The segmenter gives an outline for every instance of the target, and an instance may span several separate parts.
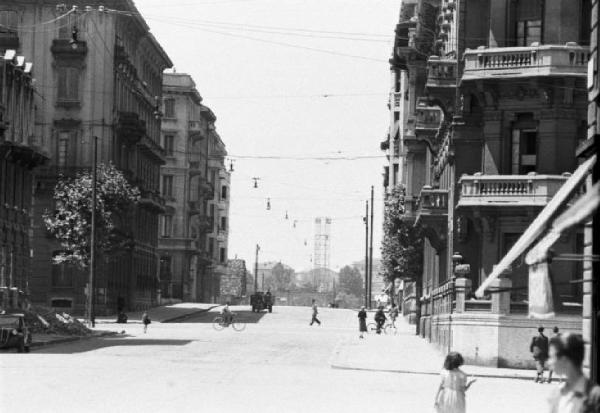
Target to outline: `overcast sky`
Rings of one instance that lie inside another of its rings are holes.
[[[362,219],[371,185],[375,185],[374,256],[379,257],[382,215],[382,174],[385,158],[378,145],[386,136],[389,120],[387,101],[390,74],[388,63],[401,0],[168,0],[137,0],[136,4],[146,19],[152,31],[172,60],[178,72],[191,74],[204,101],[217,115],[217,128],[234,163],[231,192],[229,256],[246,259],[248,268],[253,268],[255,244],[261,244],[260,261],[279,260],[298,270],[312,268],[315,216],[332,217],[330,266],[334,269],[364,258],[364,225]],[[356,160],[290,159],[305,158],[352,157],[371,156]],[[253,188],[252,177],[259,177],[258,188]],[[266,210],[267,198],[271,200],[271,211]]]

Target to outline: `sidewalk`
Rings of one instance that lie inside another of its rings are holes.
[[[32,348],[42,347],[45,346],[65,343],[101,337],[116,335],[116,332],[108,331],[93,331],[93,334],[86,336],[68,336],[52,334],[33,334],[33,341],[30,346]]]
[[[220,305],[216,304],[193,303],[182,303],[174,305],[149,308],[148,313],[152,321],[161,323],[174,322],[195,314],[208,311]],[[93,333],[87,336],[71,336],[52,334],[33,334],[33,341],[30,348],[34,348],[89,339],[120,334],[116,331],[107,331],[102,329],[102,324],[116,324],[116,315],[109,317],[98,317],[96,320],[96,326],[93,330]],[[144,312],[128,312],[128,324],[141,324],[141,317]],[[108,325],[103,328],[110,328]]]
[[[431,343],[415,334],[415,326],[399,318],[396,323],[398,327],[398,334],[394,336],[378,335],[373,334],[367,335],[362,340],[358,338],[358,332],[355,339],[346,339],[339,343],[331,357],[330,364],[332,368],[341,369],[404,373],[409,374],[422,374],[439,375],[443,365],[444,357]],[[464,365],[462,369],[470,376],[499,378],[507,378],[532,380],[536,373],[532,370],[525,370]]]
[[[171,322],[175,322],[195,314],[208,311],[212,309],[220,306],[220,304],[204,303],[181,303],[172,305],[155,307],[148,309],[148,314],[152,322],[166,323]],[[127,324],[141,324],[142,310],[137,312],[127,312],[128,320]],[[108,317],[96,317],[96,325],[101,324],[116,324],[116,315]]]

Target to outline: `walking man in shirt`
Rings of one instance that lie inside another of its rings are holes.
[[[311,321],[309,325],[312,326],[314,322],[317,322],[319,326],[321,323],[318,319],[317,317],[318,311],[315,299],[312,299],[312,317]]]

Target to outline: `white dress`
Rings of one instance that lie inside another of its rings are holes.
[[[467,379],[467,375],[459,369],[449,370],[444,369],[441,373],[442,384],[443,388],[437,397],[436,413],[466,413],[465,390]]]

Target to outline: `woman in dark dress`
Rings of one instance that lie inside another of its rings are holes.
[[[367,313],[364,306],[362,306],[360,311],[358,312],[359,324],[359,330],[360,334],[359,338],[364,338],[363,334],[367,331],[367,327],[366,323]]]

